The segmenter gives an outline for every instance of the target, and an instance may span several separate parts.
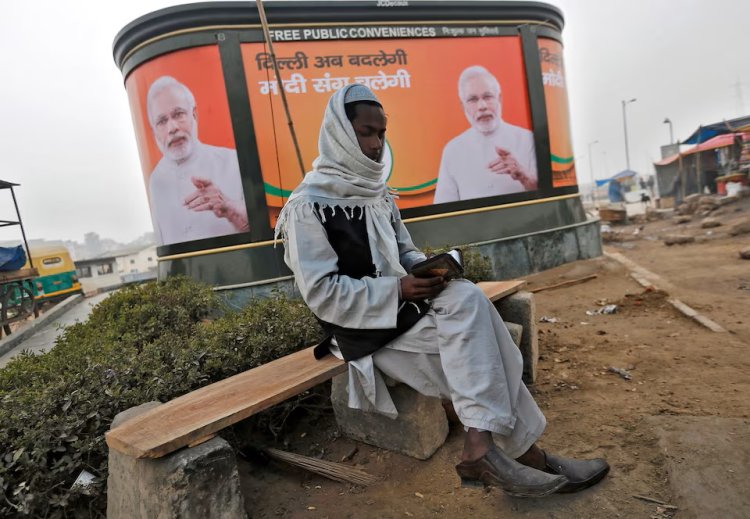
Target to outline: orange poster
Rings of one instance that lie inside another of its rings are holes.
[[[545,97],[550,139],[552,178],[554,188],[576,185],[576,173],[570,128],[570,116],[568,104],[563,58],[562,45],[555,40],[539,38],[538,42]]]
[[[172,52],[142,64],[128,77],[126,83],[143,173],[149,199],[156,241],[159,246],[234,234],[248,231],[249,225],[218,47],[205,46]]]
[[[332,93],[346,84],[358,82],[368,85],[378,97],[388,117],[387,146],[385,157],[388,185],[399,194],[398,207],[406,208],[460,200],[488,197],[536,189],[537,170],[520,37],[483,37],[485,38],[282,42],[274,45],[288,102],[300,144],[305,170],[309,171],[317,153],[317,140],[325,106]],[[255,130],[268,204],[275,214],[302,179],[269,56],[264,43],[246,43],[241,46]]]

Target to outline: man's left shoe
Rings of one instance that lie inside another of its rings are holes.
[[[546,463],[546,471],[553,474],[565,475],[569,482],[556,492],[561,493],[570,493],[579,491],[594,485],[603,479],[609,471],[610,467],[608,463],[603,459],[599,458],[591,460],[579,460],[571,459],[545,453]]]

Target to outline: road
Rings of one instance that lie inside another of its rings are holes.
[[[26,339],[13,349],[0,357],[0,368],[4,367],[10,360],[14,356],[25,350],[29,350],[36,354],[50,350],[54,345],[55,339],[62,333],[64,328],[76,322],[85,320],[88,316],[92,308],[111,294],[111,292],[105,292],[86,299],[82,302],[73,306],[63,314],[52,320],[33,335]]]

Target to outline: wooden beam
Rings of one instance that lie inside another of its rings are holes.
[[[534,288],[528,291],[532,293],[536,293],[547,290],[570,286],[578,284],[597,278],[597,274],[593,274],[581,278],[570,280],[565,281],[550,285]]]
[[[0,273],[0,283],[24,280],[39,276],[37,268],[27,268],[13,271],[9,271]]]
[[[125,422],[105,434],[108,447],[136,458],[158,458],[203,438],[315,386],[346,370],[346,363],[331,355],[319,360],[315,360],[311,347],[199,389],[154,408],[145,413]]]
[[[492,303],[493,302],[517,292],[526,284],[526,280],[511,280],[509,281],[496,281],[480,282],[476,283]]]

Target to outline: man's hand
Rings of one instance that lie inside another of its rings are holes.
[[[488,167],[493,173],[500,174],[508,174],[515,180],[519,182],[524,186],[525,190],[533,190],[537,188],[537,184],[536,180],[529,177],[529,176],[510,152],[497,146],[495,149],[498,157],[489,163]]]
[[[183,203],[189,209],[193,211],[212,211],[217,218],[227,218],[237,231],[245,231],[249,230],[249,226],[245,209],[241,207],[238,203],[227,199],[221,190],[215,186],[211,180],[197,177],[191,177],[191,181],[197,190],[186,197]]]
[[[436,297],[448,284],[442,277],[418,278],[410,274],[400,279],[401,291],[401,296],[403,300],[412,301],[419,301]]]

